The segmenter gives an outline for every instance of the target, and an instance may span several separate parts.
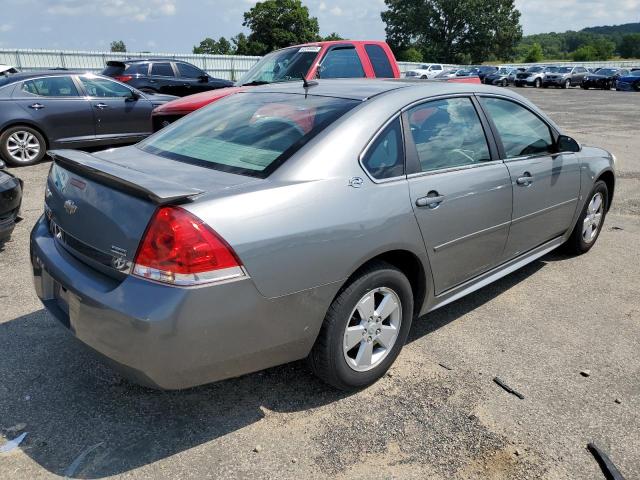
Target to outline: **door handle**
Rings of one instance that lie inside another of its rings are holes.
[[[524,172],[523,176],[519,177],[516,179],[516,183],[521,186],[528,186],[532,184],[533,182],[533,177],[530,172]]]
[[[103,103],[97,103],[99,104],[95,104],[95,107],[101,110],[108,108],[108,105]]]
[[[45,108],[45,106],[39,103],[35,103],[31,105],[28,107],[35,110],[39,110]]]
[[[431,191],[425,196],[418,198],[415,202],[416,206],[421,207],[427,207],[431,209],[438,207],[444,200],[446,196],[440,195],[435,191]]]

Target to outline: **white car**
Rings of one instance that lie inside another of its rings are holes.
[[[409,70],[405,73],[405,77],[410,78],[432,79],[442,72],[443,68],[442,64],[423,64],[418,68]]]
[[[8,76],[9,75],[14,74],[20,72],[15,67],[8,65],[0,64],[0,75]]]

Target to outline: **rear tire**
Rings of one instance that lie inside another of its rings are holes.
[[[30,127],[21,125],[8,128],[0,135],[0,156],[9,164],[13,166],[26,166],[35,164],[41,161],[44,157],[46,153],[46,142],[42,134],[36,130]]]
[[[327,313],[319,334],[308,358],[308,362],[314,374],[330,385],[338,389],[348,391],[356,390],[369,386],[383,376],[398,356],[408,336],[413,316],[413,296],[411,286],[406,276],[395,267],[385,262],[375,262],[363,269],[356,278],[346,285],[333,301]]]
[[[538,78],[536,79],[534,84],[535,88],[540,88],[542,86],[542,82],[540,78]]]
[[[568,79],[564,82],[563,87],[565,89],[567,89],[571,87],[571,81]]]
[[[604,181],[598,180],[591,191],[579,217],[572,233],[565,245],[565,249],[570,253],[576,255],[584,254],[590,250],[596,242],[602,229],[609,206],[608,203],[608,187]]]

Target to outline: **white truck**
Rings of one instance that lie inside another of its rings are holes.
[[[435,77],[443,71],[443,64],[423,64],[418,68],[408,70],[405,74],[405,78],[410,78],[431,79]]]

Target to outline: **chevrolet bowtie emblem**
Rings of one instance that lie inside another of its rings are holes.
[[[71,200],[66,200],[64,204],[64,208],[67,212],[70,215],[74,214],[77,210],[77,205]]]

